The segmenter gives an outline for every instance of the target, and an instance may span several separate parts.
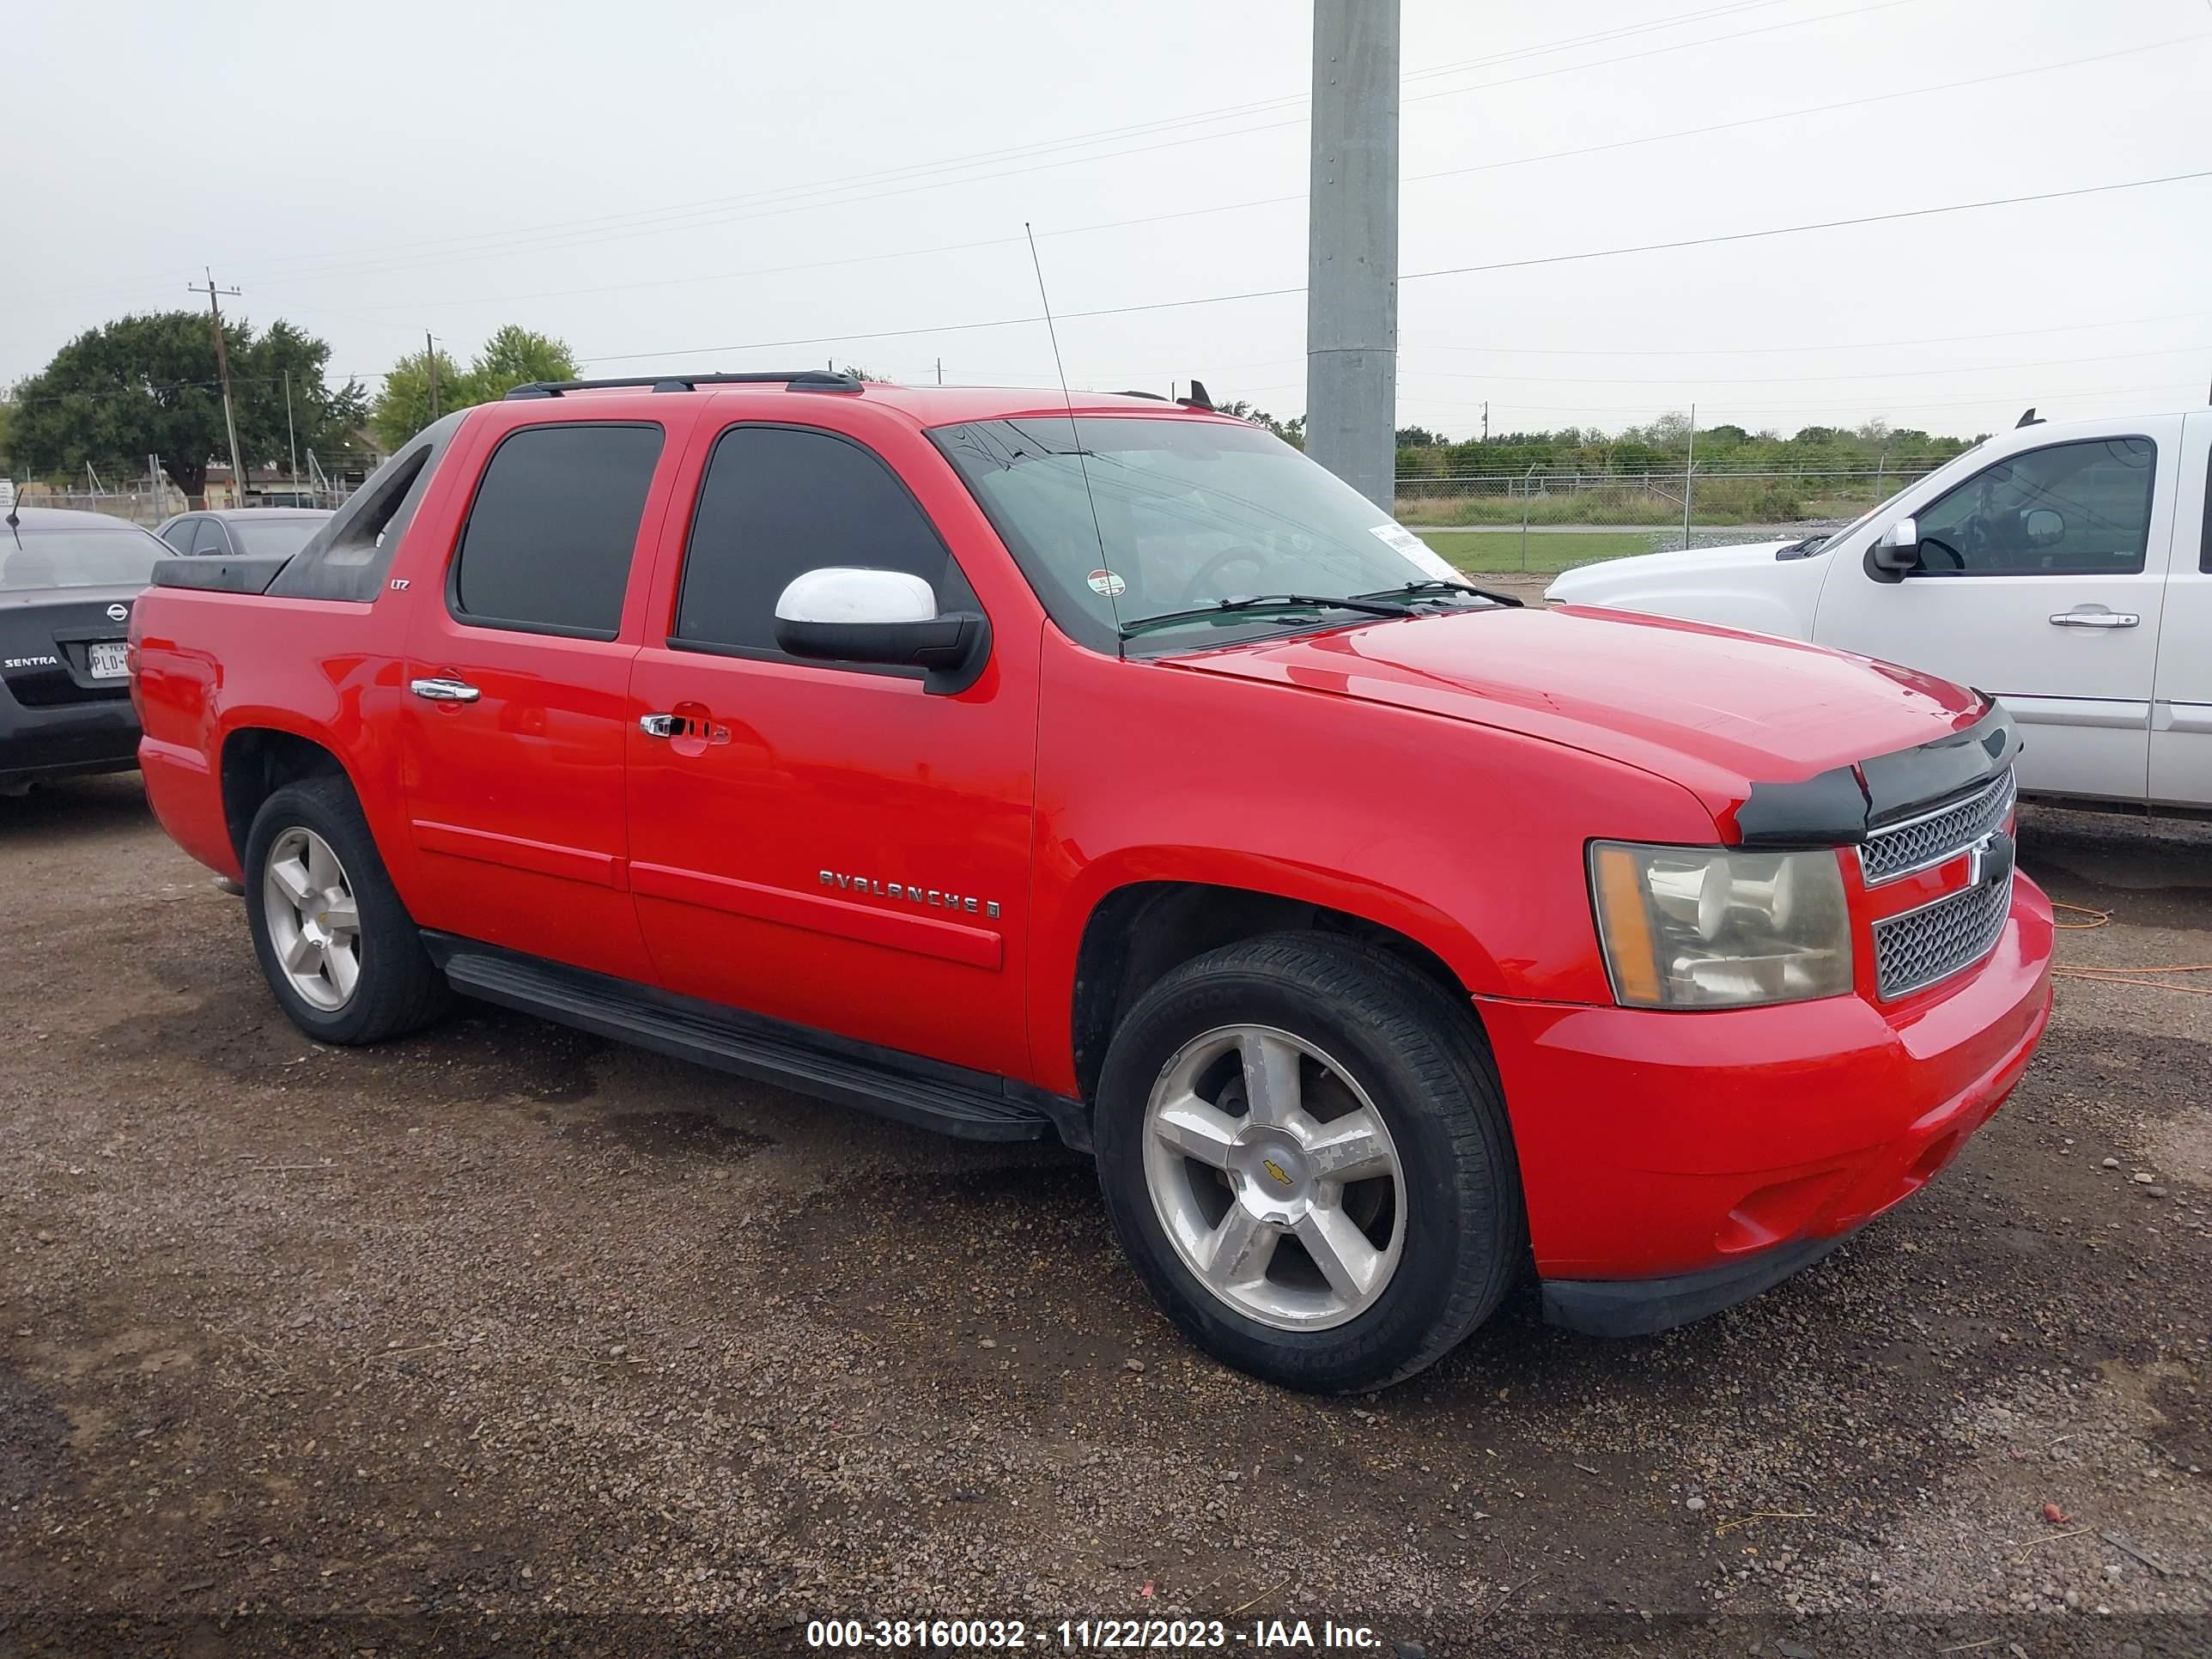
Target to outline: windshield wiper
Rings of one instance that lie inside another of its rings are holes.
[[[1177,610],[1133,619],[1122,624],[1119,631],[1124,639],[1149,629],[1185,621],[1216,618],[1245,612],[1321,609],[1346,610],[1381,617],[1402,617],[1413,614],[1407,605],[1366,596],[1335,598],[1291,593],[1281,593],[1225,599],[1208,605]]]
[[[1395,587],[1352,596],[1362,600],[1449,592],[1463,592],[1479,597],[1496,605],[1520,608],[1526,603],[1516,596],[1449,579],[1425,579],[1419,581],[1410,581]]]

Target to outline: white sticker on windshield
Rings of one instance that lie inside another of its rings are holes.
[[[1370,528],[1370,533],[1407,557],[1429,576],[1442,580],[1462,581],[1465,580],[1462,573],[1438,555],[1417,536],[1393,520]]]

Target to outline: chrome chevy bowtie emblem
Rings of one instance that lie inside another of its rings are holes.
[[[2001,884],[2008,878],[2016,860],[2016,844],[2013,838],[2001,831],[1991,830],[1968,846],[1969,887]]]

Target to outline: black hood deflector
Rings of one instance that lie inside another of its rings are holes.
[[[1735,816],[1741,843],[1748,847],[1856,845],[1886,823],[1914,815],[1989,781],[2011,764],[2023,745],[2014,722],[2000,705],[1989,699],[1989,709],[1973,726],[1933,741],[1819,774],[1795,783],[1756,783]]]

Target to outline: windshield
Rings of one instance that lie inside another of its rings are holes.
[[[258,556],[289,555],[298,552],[321,526],[322,520],[308,519],[272,518],[265,520],[233,519],[228,521],[230,533],[244,554]]]
[[[1177,416],[1048,416],[964,423],[931,434],[979,500],[1062,630],[1100,649],[1112,649],[1120,624],[1248,595],[1292,593],[1329,599],[1402,588],[1408,583],[1461,580],[1459,573],[1360,495],[1291,447],[1260,428]],[[1316,623],[1311,609],[1298,613],[1232,611],[1166,623],[1157,631],[1187,647],[1194,632],[1212,638]]]
[[[21,546],[15,535],[0,526],[0,592],[88,586],[143,586],[150,581],[155,562],[173,550],[146,532],[121,526],[61,530],[25,526],[20,529]]]

